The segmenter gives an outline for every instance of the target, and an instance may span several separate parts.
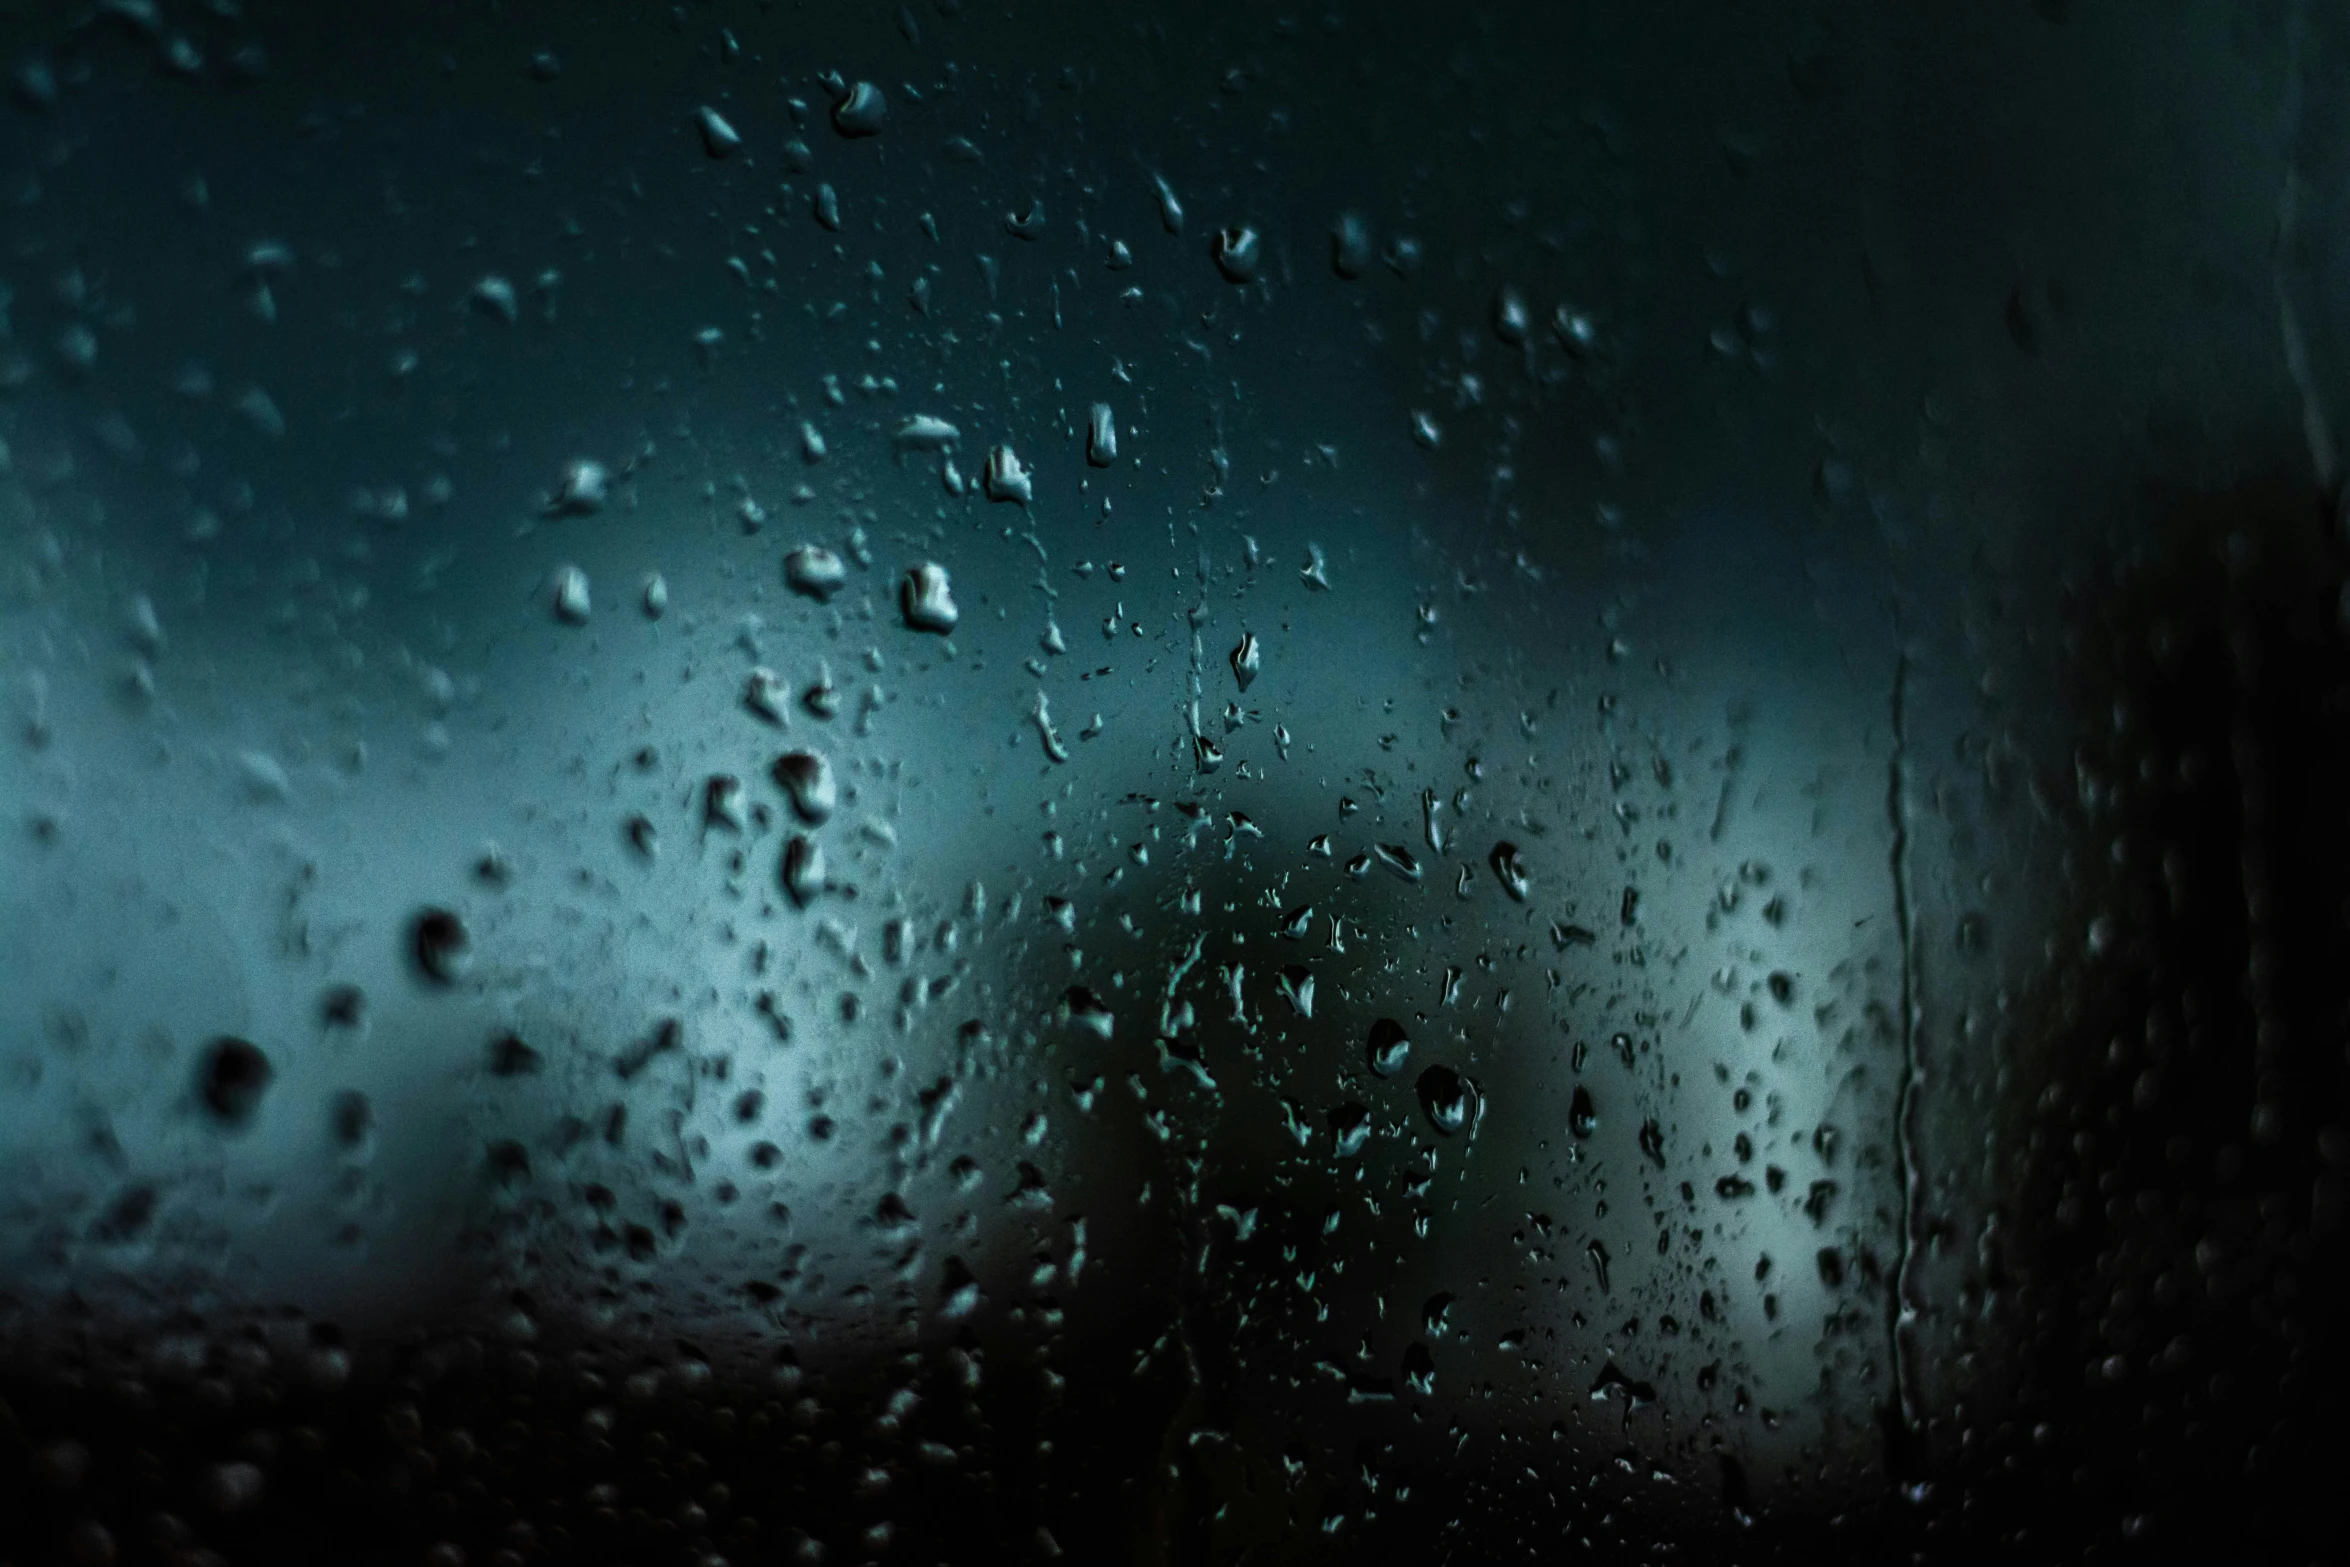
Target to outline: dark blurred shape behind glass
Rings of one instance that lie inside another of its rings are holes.
[[[2350,904],[2350,639],[2337,413],[2350,399],[2350,20],[2334,5],[2083,0],[1697,4],[433,3],[0,3],[0,1064],[0,1563],[2076,1561],[2337,1560]]]

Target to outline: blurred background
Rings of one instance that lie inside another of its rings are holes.
[[[1315,5],[354,3],[8,0],[0,14],[0,1254],[0,1562],[1565,1561],[2328,1559],[2345,1167],[2350,626],[2337,417],[2350,341],[2344,17],[2303,3]]]

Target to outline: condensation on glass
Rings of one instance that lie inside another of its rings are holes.
[[[2120,1559],[2206,1548],[2302,1560],[2341,1374],[2345,699],[2342,20],[2320,5],[1293,6],[287,6],[252,0],[111,0],[0,17],[11,90],[0,147],[0,1455],[0,1561],[1406,1560]]]

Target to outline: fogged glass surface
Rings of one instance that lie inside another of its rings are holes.
[[[2304,4],[1295,6],[102,3],[8,7],[0,211],[0,1562],[1571,1561],[2322,1559],[2343,1281],[2346,626],[2338,426],[2344,354],[2342,18]]]

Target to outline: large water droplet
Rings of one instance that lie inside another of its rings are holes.
[[[826,868],[822,849],[805,834],[793,836],[786,845],[780,865],[780,878],[783,889],[796,906],[805,907],[821,894],[825,886]]]
[[[1245,693],[1261,670],[1261,653],[1260,644],[1254,634],[1244,631],[1239,641],[1230,653],[1230,661],[1238,688]]]
[[[1518,902],[1526,902],[1529,896],[1529,876],[1525,869],[1517,846],[1506,840],[1496,842],[1489,856],[1489,862],[1497,878],[1511,897]]]
[[[1399,1074],[1407,1061],[1410,1049],[1410,1040],[1401,1024],[1390,1018],[1380,1018],[1373,1023],[1370,1030],[1367,1051],[1368,1066],[1378,1077],[1391,1078]]]
[[[952,632],[959,619],[959,612],[952,597],[948,573],[940,565],[926,562],[911,569],[900,584],[900,607],[905,624],[911,630],[941,635]]]
[[[1419,1100],[1432,1126],[1441,1134],[1450,1136],[1470,1126],[1476,1118],[1479,1106],[1475,1085],[1449,1067],[1433,1064],[1421,1074],[1416,1085]]]
[[[444,908],[427,908],[416,917],[411,930],[411,951],[419,968],[427,978],[441,985],[454,985],[469,970],[471,957],[470,935],[461,919],[453,912]]]
[[[209,1043],[198,1063],[197,1094],[211,1114],[221,1122],[231,1126],[242,1125],[253,1116],[274,1074],[268,1059],[256,1046],[241,1038],[223,1037]]]
[[[1408,1346],[1403,1358],[1402,1369],[1403,1379],[1411,1392],[1424,1396],[1431,1394],[1436,1370],[1431,1352],[1425,1343],[1415,1342]]]
[[[977,1280],[967,1265],[960,1258],[948,1257],[942,1270],[940,1315],[949,1320],[957,1320],[970,1316],[981,1303],[981,1291]]]
[[[819,825],[830,818],[837,806],[838,792],[834,771],[826,758],[819,754],[804,750],[785,753],[773,764],[772,775],[789,797],[796,815],[809,825]]]
[[[724,828],[740,832],[746,829],[745,792],[741,780],[733,775],[720,774],[711,776],[706,782],[704,792],[704,825],[709,828]]]
[[[1372,1129],[1371,1117],[1366,1107],[1351,1101],[1331,1111],[1328,1118],[1334,1141],[1334,1157],[1344,1158],[1359,1154],[1366,1144]]]
[[[991,501],[1027,504],[1032,498],[1033,488],[1031,475],[1009,444],[1000,444],[990,449],[987,456],[982,478],[984,492]]]
[[[1087,439],[1087,457],[1092,466],[1103,467],[1115,464],[1118,454],[1118,443],[1114,411],[1109,403],[1095,403],[1092,407],[1089,420]]]
[[[1315,992],[1315,980],[1311,971],[1303,965],[1285,965],[1278,978],[1277,988],[1299,1018],[1312,1018]]]
[[[787,586],[794,591],[821,601],[827,600],[847,582],[847,567],[841,556],[829,548],[813,544],[804,544],[786,553],[784,560],[784,573]]]
[[[1085,1029],[1103,1040],[1111,1039],[1114,1029],[1114,1017],[1109,1008],[1089,989],[1083,986],[1070,986],[1064,994],[1062,1008],[1064,1019],[1073,1026]]]
[[[1259,237],[1252,227],[1241,225],[1220,230],[1213,241],[1213,255],[1218,269],[1227,280],[1236,284],[1249,282],[1256,274],[1260,263],[1261,247]]]
[[[1004,224],[1006,231],[1014,237],[1027,241],[1035,241],[1044,230],[1047,221],[1045,206],[1040,198],[1032,198],[1024,211],[1010,212],[1005,215]]]
[[[880,133],[886,121],[888,104],[884,93],[870,81],[857,81],[834,107],[832,118],[836,131],[844,137],[855,138],[874,136]]]
[[[894,435],[894,444],[904,450],[936,451],[944,449],[959,441],[959,428],[949,421],[927,414],[916,414],[905,422]]]
[[[474,285],[468,297],[479,312],[497,316],[510,324],[519,320],[519,297],[511,281],[501,275],[490,274],[482,277]]]
[[[1568,1116],[1570,1131],[1578,1138],[1589,1138],[1597,1128],[1598,1120],[1593,1100],[1586,1086],[1578,1084],[1573,1091]]]

